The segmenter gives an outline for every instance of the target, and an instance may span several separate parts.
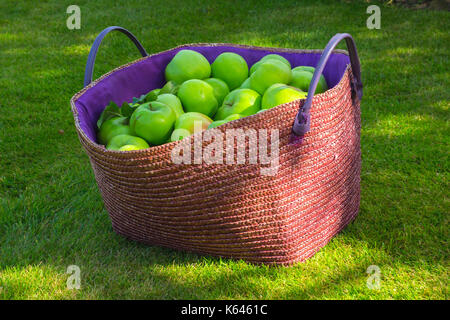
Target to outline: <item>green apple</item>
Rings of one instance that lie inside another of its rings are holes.
[[[223,120],[229,116],[233,114],[239,114],[243,116],[248,116],[254,114],[260,110],[261,100],[261,96],[255,91],[251,89],[235,89],[226,96],[221,107],[218,109],[216,114],[214,118],[216,120]]]
[[[165,70],[165,76],[167,81],[173,81],[176,83],[180,84],[187,80],[192,79],[204,79],[209,77],[211,73],[211,67],[208,61],[201,53],[191,50],[180,50],[174,57],[167,66]]]
[[[298,99],[302,99],[306,98],[307,93],[302,91],[297,88],[282,84],[274,84],[266,90],[263,96],[262,101],[262,109],[269,109],[279,105],[293,101]]]
[[[315,68],[310,66],[298,66],[294,68],[293,67],[292,71],[308,71],[312,73],[316,72],[315,71]]]
[[[228,86],[227,83],[220,79],[216,78],[208,78],[210,79],[205,79],[204,81],[212,86],[214,91],[214,94],[217,100],[219,106],[220,105],[221,105],[225,97],[230,91]]]
[[[259,62],[254,63],[250,69],[249,73],[250,75],[254,73],[258,67],[259,66],[263,63],[261,61],[257,61]]]
[[[245,88],[250,89],[250,78],[247,78],[241,85],[239,88],[241,89]]]
[[[309,90],[309,86],[313,76],[315,70],[313,67],[305,66],[300,66],[292,69],[292,79],[290,85],[298,88],[306,92]],[[323,75],[321,75],[315,93],[320,93],[325,92],[328,88],[326,81]]]
[[[193,134],[196,127],[198,127],[201,131],[206,130],[211,123],[212,123],[212,119],[204,114],[196,112],[187,112],[183,114],[176,120],[174,130],[172,133],[170,140],[173,141],[177,141],[182,139]]]
[[[216,120],[212,122],[208,127],[208,129],[210,129],[215,128],[228,122],[229,121],[223,120]]]
[[[268,54],[259,60],[259,61],[252,65],[251,69],[250,70],[250,75],[264,62],[272,59],[273,60],[277,60],[284,63],[290,68],[291,68],[291,66],[288,60],[285,58],[277,54]]]
[[[144,139],[149,143],[153,145],[159,145],[164,143],[171,135],[176,119],[175,113],[172,108],[165,104],[160,102],[153,101],[141,105],[134,111],[130,119],[130,126],[134,134]]]
[[[126,134],[123,134],[113,137],[107,145],[106,148],[110,150],[116,150],[123,151],[136,150],[145,149],[150,147],[146,141],[144,139],[130,135]]]
[[[272,59],[277,60],[284,63],[290,68],[291,68],[291,65],[288,60],[280,55],[276,54],[269,54],[260,59],[261,62],[264,62]]]
[[[294,71],[293,69],[292,74],[292,80],[289,84],[300,89],[304,91],[308,91],[310,83],[312,79],[313,75],[314,74],[308,71],[302,70]]]
[[[261,64],[254,72],[250,77],[250,85],[252,89],[256,91],[262,95],[268,87],[276,83],[281,83],[286,84],[290,82],[292,77],[291,73],[291,69],[284,63],[278,60],[270,59],[261,63]]]
[[[106,145],[114,136],[122,134],[131,134],[131,130],[129,125],[129,121],[127,117],[113,117],[103,122],[98,133],[97,137],[100,144]]]
[[[230,121],[237,120],[243,118],[244,116],[240,114],[233,114],[229,116],[224,119],[224,120],[229,122]]]
[[[137,146],[131,144],[127,144],[125,145],[124,145],[117,150],[122,151],[130,151],[144,149]],[[145,142],[145,140],[141,139],[142,140]]]
[[[211,65],[212,75],[214,78],[218,78],[226,82],[230,90],[237,88],[241,85],[248,76],[248,66],[245,60],[239,55],[235,53],[230,52],[226,52],[219,55]]]
[[[218,107],[218,103],[216,98],[214,94],[214,90],[212,86],[206,82],[201,80],[196,79],[192,79],[184,82],[180,87],[178,91],[178,95],[183,105],[186,112],[199,112],[211,117],[215,114]]]
[[[168,93],[164,93],[159,95],[155,101],[163,103],[171,107],[175,114],[177,119],[181,114],[185,113],[184,112],[181,102],[179,98],[173,94]]]
[[[239,114],[233,114],[229,116],[222,120],[217,120],[211,123],[208,127],[208,129],[215,128],[221,125],[231,121],[243,118],[243,116]]]

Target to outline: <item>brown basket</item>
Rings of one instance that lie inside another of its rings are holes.
[[[87,92],[117,73],[149,59],[159,62],[160,54],[174,55],[181,47],[143,58],[116,69],[87,86],[70,100],[79,138],[88,155],[114,230],[127,238],[141,242],[216,256],[229,257],[257,263],[276,264],[291,264],[311,257],[356,216],[359,208],[360,188],[360,110],[361,86],[358,59],[352,38],[346,34],[337,34],[322,53],[315,51],[214,44],[188,45],[208,52],[208,47],[251,51],[261,55],[271,52],[287,55],[316,54],[320,57],[312,83],[319,78],[329,57],[335,55],[344,55],[348,62],[342,76],[336,85],[324,93],[312,97],[315,87],[309,90],[310,101],[297,100],[242,119],[230,122],[215,129],[224,133],[229,129],[279,130],[279,164],[271,175],[261,174],[262,164],[249,164],[249,156],[246,152],[246,164],[174,164],[171,155],[172,149],[191,144],[196,139],[203,138],[209,130],[182,140],[143,150],[127,152],[111,151],[96,143],[83,118],[90,107],[82,98]],[[347,40],[350,55],[332,50],[343,37]],[[257,148],[246,140],[247,149]],[[135,94],[153,89],[148,87]],[[206,147],[209,143],[204,141],[201,146]],[[235,155],[238,146],[234,145]]]

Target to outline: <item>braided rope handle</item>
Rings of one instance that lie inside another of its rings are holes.
[[[84,88],[92,82],[93,72],[96,56],[100,45],[103,39],[106,35],[112,31],[118,31],[125,34],[129,39],[131,39],[140,52],[143,57],[148,55],[146,51],[141,44],[132,33],[125,29],[121,27],[117,26],[112,26],[103,30],[96,38],[91,48],[87,61],[85,70],[84,83]]]
[[[299,110],[293,124],[293,133],[299,136],[302,136],[310,130],[310,110],[313,98],[315,92],[321,75],[332,52],[341,40],[345,38],[349,54],[352,70],[354,77],[352,84],[352,93],[357,96],[360,101],[363,93],[362,91],[363,85],[361,79],[361,74],[360,63],[355,43],[351,35],[347,33],[339,33],[331,38],[324,50],[317,65],[312,79],[309,88],[306,101],[302,107]]]

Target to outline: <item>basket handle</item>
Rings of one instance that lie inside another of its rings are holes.
[[[112,26],[103,30],[96,38],[91,48],[87,61],[85,70],[84,83],[84,88],[92,82],[93,71],[97,52],[102,41],[105,36],[112,31],[118,31],[123,33],[130,39],[131,39],[140,52],[143,57],[148,55],[146,51],[141,44],[132,33],[125,29],[121,27],[117,26]]]
[[[310,110],[313,98],[315,92],[321,75],[332,52],[341,40],[345,39],[349,53],[352,71],[354,76],[351,84],[352,90],[352,97],[355,98],[355,93],[359,100],[362,98],[362,89],[363,87],[361,79],[360,61],[359,60],[355,43],[351,35],[347,33],[339,33],[331,38],[324,50],[317,65],[312,79],[309,88],[306,101],[304,104],[299,110],[294,121],[293,127],[293,131],[297,136],[302,136],[310,130]]]

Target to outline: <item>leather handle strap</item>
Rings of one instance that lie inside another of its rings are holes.
[[[96,56],[101,43],[103,39],[106,35],[112,31],[118,31],[126,35],[130,39],[131,39],[138,49],[143,57],[147,56],[148,54],[141,44],[132,33],[125,29],[121,27],[117,26],[112,26],[103,30],[96,38],[90,50],[86,65],[85,71],[84,82],[84,88],[92,82],[93,72]]]
[[[315,92],[321,75],[335,47],[344,39],[346,40],[351,65],[354,78],[352,85],[353,93],[361,100],[363,93],[363,85],[361,79],[361,72],[360,63],[355,43],[351,35],[347,33],[339,33],[331,38],[324,50],[317,65],[312,79],[310,84],[306,101],[298,112],[293,125],[293,131],[297,136],[302,136],[310,130],[310,110],[313,98]]]

